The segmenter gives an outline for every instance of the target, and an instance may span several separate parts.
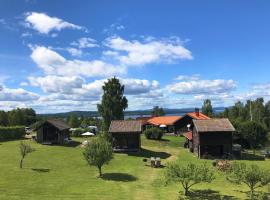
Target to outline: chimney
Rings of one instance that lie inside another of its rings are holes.
[[[195,108],[196,117],[197,115],[199,117],[200,112],[199,108]]]

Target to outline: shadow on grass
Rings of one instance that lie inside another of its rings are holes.
[[[103,173],[102,179],[105,180],[115,181],[124,182],[130,182],[135,181],[138,179],[134,176],[129,174],[123,173],[105,173],[104,175]]]
[[[172,155],[166,152],[162,152],[154,151],[148,149],[144,149],[142,148],[140,152],[128,152],[127,154],[130,156],[142,157],[147,158],[156,157],[160,157],[162,159],[166,159]]]
[[[50,169],[38,168],[32,168],[33,171],[41,173],[46,173],[50,172]]]
[[[244,152],[243,151],[241,160],[256,160],[260,161],[261,160],[265,160],[265,157],[261,155],[256,155],[255,153],[255,155],[251,153]]]
[[[63,145],[57,144],[53,144],[53,146],[58,146],[69,147],[73,147],[74,148],[80,145],[82,143],[77,141],[71,140],[73,141],[71,141],[67,144],[61,144]]]
[[[233,196],[226,195],[222,195],[217,191],[212,190],[208,189],[209,190],[194,190],[190,191],[189,195],[185,198],[181,198],[183,199],[194,200],[236,200],[240,199]],[[180,197],[179,199],[181,199]]]

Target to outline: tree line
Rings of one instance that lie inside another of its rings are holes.
[[[24,126],[28,126],[34,123],[38,120],[38,118],[35,111],[31,108],[19,108],[9,111],[0,111],[0,126],[18,126],[22,125]]]
[[[212,107],[211,100],[207,99],[204,102],[202,108],[202,112],[207,115],[211,117],[223,118],[227,118],[231,121],[234,126],[236,130],[234,137],[235,142],[240,143],[244,147],[254,149],[262,147],[269,143],[270,135],[269,136],[270,128],[270,101],[264,102],[264,98],[258,98],[254,100],[248,100],[245,102],[237,101],[233,106],[225,108],[223,112],[218,113],[214,113]]]

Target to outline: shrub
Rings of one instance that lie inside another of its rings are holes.
[[[156,127],[152,127],[152,128],[147,129],[143,132],[146,138],[149,139],[154,139],[159,140],[161,139],[163,135],[163,131]]]
[[[0,141],[9,140],[13,140],[22,138],[25,134],[25,127],[23,126],[13,126],[11,127],[0,127]]]
[[[79,128],[71,132],[71,136],[74,137],[80,137],[82,133],[83,134],[85,132],[87,132],[83,129]]]

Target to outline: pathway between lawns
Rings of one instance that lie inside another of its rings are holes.
[[[143,187],[139,189],[136,189],[134,197],[135,200],[147,199],[151,200],[152,199],[159,199],[156,197],[158,192],[157,182],[159,182],[162,177],[162,170],[164,169],[159,169],[151,168],[150,166],[146,166],[144,170],[145,172],[145,176],[143,176],[141,182],[143,182]],[[158,147],[153,147],[149,148],[148,146],[146,147],[142,147],[149,150],[158,152],[162,151],[171,155],[167,158],[162,160],[162,164],[165,165],[169,162],[174,161],[177,159],[180,152],[180,148],[174,148],[167,146],[162,147],[162,149]]]

